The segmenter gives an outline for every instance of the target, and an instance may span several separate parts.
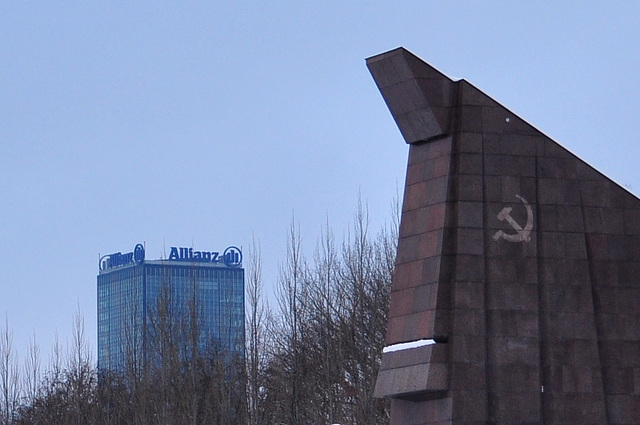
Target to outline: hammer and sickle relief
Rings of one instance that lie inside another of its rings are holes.
[[[512,208],[508,207],[503,208],[497,215],[497,218],[501,221],[505,221],[517,232],[514,234],[509,234],[500,230],[495,233],[492,238],[495,242],[501,238],[510,242],[529,242],[531,239],[530,235],[533,225],[533,215],[531,207],[527,201],[523,197],[516,195],[517,198],[521,200],[525,207],[527,212],[527,222],[524,228],[510,215]]]

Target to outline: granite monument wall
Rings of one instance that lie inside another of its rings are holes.
[[[463,79],[455,82],[401,47],[367,59],[367,65],[405,141],[410,145],[395,273],[393,280],[386,345],[374,395],[391,398],[391,425],[562,424],[640,424],[640,200]]]

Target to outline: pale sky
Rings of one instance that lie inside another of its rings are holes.
[[[285,254],[286,233],[294,215],[300,227],[305,251],[310,257],[327,219],[340,240],[356,209],[358,192],[368,205],[372,233],[389,220],[393,197],[403,188],[407,148],[365,66],[365,58],[402,46],[452,78],[467,80],[617,182],[639,194],[640,72],[640,2],[587,3],[578,1],[510,2],[413,1],[387,2],[235,2],[57,2],[4,2],[0,7],[0,315],[7,318],[21,359],[34,332],[46,363],[56,331],[63,345],[70,339],[74,311],[82,310],[92,351],[96,350],[96,281],[99,254],[132,251],[136,243],[146,243],[147,259],[158,259],[170,246],[187,246],[213,252],[235,244],[248,250],[253,235],[260,242],[266,291],[271,292]]]

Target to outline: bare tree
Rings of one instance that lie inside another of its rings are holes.
[[[285,381],[280,392],[278,404],[284,413],[283,423],[294,425],[300,423],[301,387],[300,377],[302,373],[301,351],[303,347],[300,343],[302,330],[300,319],[301,312],[301,305],[305,292],[303,286],[305,271],[304,261],[302,255],[301,241],[299,229],[293,218],[287,239],[286,259],[280,270],[276,295],[280,311],[280,317],[278,333],[274,340],[280,342],[280,348],[285,354],[281,358]]]
[[[13,350],[13,334],[8,325],[8,318],[5,318],[5,325],[1,332],[0,339],[0,419],[2,424],[10,424],[14,418],[17,410],[20,396],[19,376],[18,365]]]
[[[359,201],[353,224],[339,250],[327,223],[310,265],[303,257],[297,227],[292,225],[288,236],[287,259],[281,270],[277,294],[280,310],[280,319],[272,337],[273,341],[263,379],[263,408],[268,412],[270,423],[339,423],[351,425],[388,423],[388,401],[373,399],[372,394],[384,341],[398,227],[393,223],[374,235],[370,235],[367,208]]]
[[[70,402],[70,414],[74,423],[79,425],[93,421],[93,399],[95,386],[97,385],[97,379],[96,372],[92,365],[88,343],[85,333],[84,319],[79,308],[74,317],[73,328],[73,338],[72,343],[68,357],[68,363],[66,371],[66,381],[68,388],[68,395]]]
[[[264,408],[263,378],[267,357],[267,336],[269,331],[268,327],[271,316],[268,304],[263,300],[263,288],[261,254],[260,246],[253,237],[251,248],[249,252],[249,263],[247,269],[246,291],[247,303],[246,321],[248,330],[246,344],[247,399],[248,405],[248,419],[250,425],[259,425],[268,423]]]
[[[40,351],[36,341],[35,332],[34,332],[33,336],[28,345],[26,361],[24,367],[24,395],[26,404],[33,404],[37,399],[40,393],[41,377]]]

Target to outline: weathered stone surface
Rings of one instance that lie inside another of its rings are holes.
[[[406,50],[401,48],[367,59],[368,66],[410,150],[386,341],[388,345],[433,338],[436,344],[384,354],[375,395],[392,398],[392,424],[564,424],[640,424],[640,200],[464,80],[454,82]]]

